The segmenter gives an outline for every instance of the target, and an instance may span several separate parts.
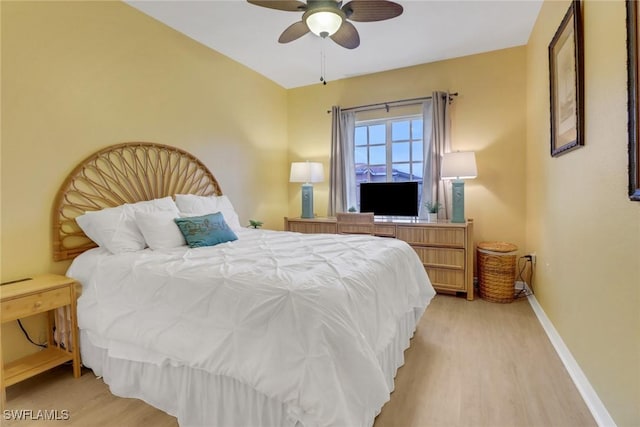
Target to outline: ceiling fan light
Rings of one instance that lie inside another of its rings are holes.
[[[339,29],[342,24],[343,18],[337,13],[329,11],[318,11],[306,17],[306,23],[311,32],[323,38],[334,34]]]

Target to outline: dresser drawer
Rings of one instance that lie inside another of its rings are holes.
[[[429,276],[435,289],[440,292],[456,293],[461,292],[465,293],[468,300],[474,299],[473,273],[473,220],[468,220],[463,223],[452,223],[448,221],[440,221],[436,223],[425,222],[421,220],[387,219],[379,219],[374,224],[374,234],[382,237],[399,239],[409,244],[417,254]],[[307,233],[326,233],[330,234],[337,233],[336,218],[285,218],[285,230]]]
[[[414,246],[412,246],[425,266],[434,267],[438,267],[456,269],[465,269],[465,249],[441,248]]]
[[[374,233],[376,236],[387,237],[395,237],[396,235],[396,226],[392,224],[376,224],[374,229]]]
[[[463,228],[445,227],[413,226],[397,226],[397,234],[396,238],[403,240],[412,245],[416,245],[425,246],[430,245],[446,247],[457,247],[464,248],[465,244],[465,232]]]
[[[69,286],[58,289],[56,289],[18,298],[6,300],[1,303],[1,321],[4,322],[24,317],[43,312],[62,306],[71,304],[71,295]]]
[[[310,222],[300,222],[290,221],[288,224],[288,231],[304,233],[313,234],[336,234],[337,230],[336,223]]]
[[[465,274],[463,270],[458,270],[435,268],[425,266],[425,269],[433,285],[437,290],[458,291],[468,291],[465,286]]]

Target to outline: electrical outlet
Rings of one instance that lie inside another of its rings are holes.
[[[536,263],[536,255],[534,251],[534,253],[530,253],[523,256],[522,258],[526,259],[530,261],[531,261],[533,267]]]

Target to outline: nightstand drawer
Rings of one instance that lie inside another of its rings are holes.
[[[465,230],[461,228],[418,226],[399,226],[397,228],[397,234],[396,238],[403,240],[412,245],[428,245],[448,247],[456,247],[465,248]]]
[[[463,270],[465,267],[465,249],[440,248],[412,246],[425,266],[458,269]]]
[[[442,290],[459,291],[467,291],[465,284],[465,275],[464,270],[458,270],[435,268],[425,266],[425,269],[434,287]]]
[[[69,286],[43,292],[19,298],[6,300],[1,303],[1,321],[4,322],[30,316],[39,313],[47,311],[62,306],[71,304],[71,296]]]

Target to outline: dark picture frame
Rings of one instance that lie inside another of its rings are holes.
[[[629,176],[628,193],[630,200],[635,201],[640,201],[640,169],[639,127],[640,122],[639,115],[639,84],[638,77],[640,56],[638,52],[639,46],[639,40],[638,27],[640,8],[635,0],[626,0],[627,14],[627,35],[628,69],[628,172]]]
[[[573,0],[549,46],[550,105],[551,121],[551,156],[555,157],[559,156],[584,145],[583,100],[584,87],[583,70],[583,37],[580,0]]]

